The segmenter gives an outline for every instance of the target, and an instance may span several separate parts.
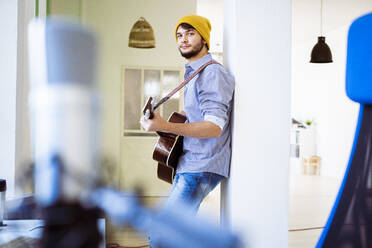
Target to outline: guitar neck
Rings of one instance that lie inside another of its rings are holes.
[[[162,104],[168,100],[170,98],[167,96],[165,97],[164,97],[154,106],[153,110],[155,110]]]
[[[153,113],[154,107],[153,109],[152,104],[153,98],[151,97],[149,97],[142,111],[143,115],[147,117],[148,119],[152,119],[154,115]],[[148,112],[150,114],[147,114],[147,110]]]

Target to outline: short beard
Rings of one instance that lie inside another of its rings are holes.
[[[199,54],[203,48],[204,46],[203,40],[201,40],[199,45],[194,48],[194,49],[189,52],[185,53],[182,52],[180,48],[179,50],[181,54],[181,56],[182,56],[187,59],[191,58]]]

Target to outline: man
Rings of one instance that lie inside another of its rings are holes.
[[[171,193],[166,204],[171,204],[180,201],[186,201],[196,213],[204,197],[220,183],[222,179],[228,177],[231,152],[231,136],[230,123],[231,107],[234,89],[234,80],[220,64],[210,64],[184,87],[184,113],[187,118],[187,123],[170,123],[161,118],[158,113],[154,113],[154,118],[147,120],[143,117],[140,122],[146,131],[162,131],[184,136],[183,146],[184,152],[179,161]],[[176,25],[175,33],[178,47],[181,55],[187,59],[185,78],[187,78],[203,65],[212,60],[212,56],[208,53],[211,27],[209,20],[197,15],[190,15],[181,18]]]

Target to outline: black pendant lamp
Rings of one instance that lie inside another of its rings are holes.
[[[332,54],[330,49],[326,42],[325,43],[325,38],[322,34],[323,33],[322,29],[323,23],[322,12],[323,3],[322,5],[323,0],[321,0],[321,11],[320,9],[321,23],[320,21],[321,36],[318,37],[318,41],[313,48],[311,54],[311,58],[310,63],[329,63],[333,62],[332,58]]]

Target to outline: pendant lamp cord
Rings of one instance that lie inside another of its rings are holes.
[[[323,36],[323,0],[321,0],[320,9],[320,35]]]

